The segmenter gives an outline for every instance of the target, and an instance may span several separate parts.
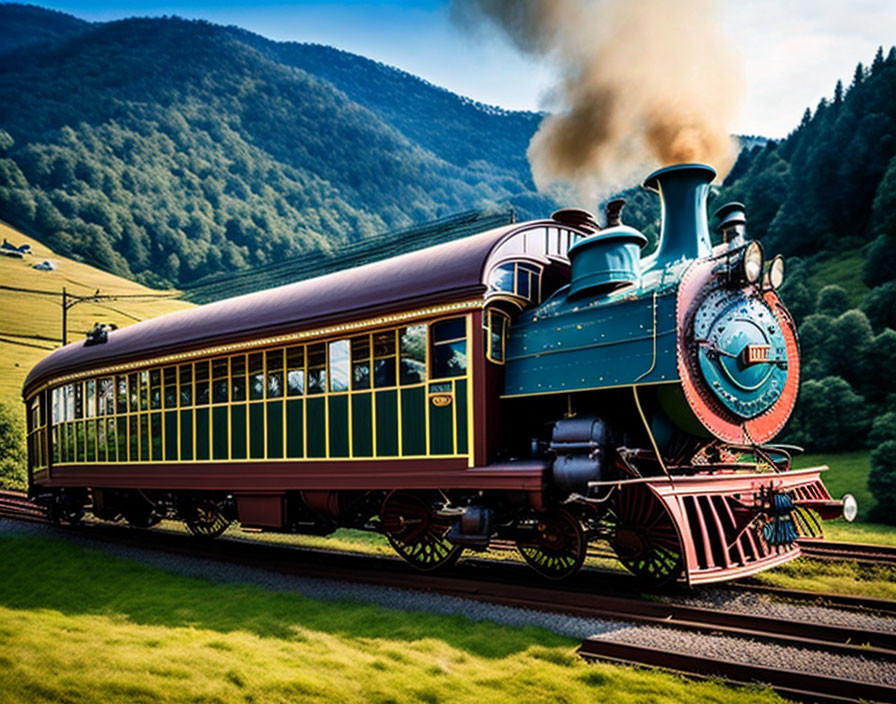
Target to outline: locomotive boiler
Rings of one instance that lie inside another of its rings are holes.
[[[630,571],[647,581],[695,584],[741,577],[799,556],[798,538],[820,535],[820,520],[854,512],[854,501],[833,501],[819,477],[824,468],[791,469],[792,448],[771,443],[793,410],[800,381],[796,327],[776,293],[784,274],[780,256],[766,263],[760,243],[746,239],[744,206],[730,203],[718,212],[723,242],[713,247],[705,209],[713,168],[685,163],[656,171],[643,184],[662,198],[661,236],[655,254],[640,256],[648,238],[620,221],[621,201],[610,203],[604,228],[583,209],[560,210],[549,219],[512,224],[439,246],[329,275],[156,318],[57,350],[31,370],[23,391],[28,411],[30,492],[64,521],[77,522],[84,512],[146,528],[165,517],[182,519],[196,535],[217,536],[233,521],[265,530],[326,534],[343,525],[382,532],[400,555],[420,569],[446,568],[466,550],[487,550],[494,540],[513,541],[525,560],[545,578],[568,578],[582,566],[590,543],[607,544]]]

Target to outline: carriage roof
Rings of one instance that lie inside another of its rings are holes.
[[[525,244],[526,234],[549,227],[558,228],[558,222],[534,221],[500,227],[472,236],[339,272],[168,314],[109,332],[107,342],[90,346],[79,340],[53,352],[34,367],[26,379],[23,390],[26,397],[36,385],[64,375],[193,350],[262,338],[440,304],[483,298],[487,290],[487,267],[511,252],[517,257],[547,261],[547,245],[530,247]]]

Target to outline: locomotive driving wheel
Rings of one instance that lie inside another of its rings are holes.
[[[559,509],[537,516],[532,535],[517,540],[517,548],[527,563],[543,577],[553,580],[565,579],[577,573],[585,560],[587,544],[581,525],[577,519],[564,509]]]
[[[631,572],[647,584],[654,586],[660,586],[676,580],[683,570],[682,551],[677,531],[672,518],[663,505],[649,489],[641,484],[633,484],[617,492],[612,514],[616,524],[614,534],[610,542],[620,562]]]
[[[219,536],[226,531],[230,525],[230,521],[223,514],[222,510],[215,501],[209,499],[198,502],[189,508],[188,517],[184,521],[188,529],[194,536],[211,539]]]
[[[381,512],[382,525],[388,540],[397,553],[418,570],[431,571],[454,565],[464,548],[449,541],[446,536],[451,527],[450,519],[436,515],[432,508],[432,503],[426,501],[424,497],[414,493],[402,491],[393,491],[385,499]]]

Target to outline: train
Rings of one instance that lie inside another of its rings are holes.
[[[719,242],[710,235],[707,198],[716,171],[704,164],[677,164],[654,171],[642,184],[661,199],[660,237],[654,252],[642,257],[649,238],[621,221],[622,200],[610,201],[603,226],[590,211],[567,207],[542,220],[519,222],[362,266],[153,318],[115,331],[100,326],[84,339],[56,350],[31,369],[23,388],[27,419],[29,494],[61,522],[76,523],[86,514],[147,529],[165,518],[182,520],[195,536],[216,537],[235,521],[251,529],[321,535],[346,527],[381,532],[400,556],[420,570],[444,569],[468,553],[511,542],[530,566],[545,579],[568,579],[582,567],[590,545],[608,546],[625,567],[646,583],[695,585],[743,577],[799,557],[799,539],[821,536],[821,520],[855,516],[855,499],[834,500],[820,478],[825,467],[792,468],[793,447],[774,443],[798,399],[800,364],[796,325],[776,292],[785,278],[782,257],[765,258],[760,242],[747,238],[745,206],[732,202],[718,210]]]

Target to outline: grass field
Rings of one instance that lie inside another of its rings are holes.
[[[809,454],[796,457],[794,463],[795,468],[827,465],[831,468],[822,474],[822,478],[830,493],[835,498],[839,498],[846,493],[851,493],[856,497],[858,504],[858,515],[855,523],[849,524],[842,520],[826,522],[824,526],[825,537],[833,540],[888,545],[896,545],[896,527],[882,524],[869,522],[869,515],[875,503],[874,497],[868,488],[867,483],[870,470],[870,450],[861,450],[856,452],[827,455]]]
[[[862,522],[866,521],[875,501],[867,486],[867,482],[870,471],[870,450],[825,455],[821,454],[807,454],[794,457],[794,468],[813,467],[826,464],[830,469],[822,473],[822,478],[832,497],[839,498],[846,493],[851,493],[856,497],[859,510],[857,521]]]
[[[730,690],[716,683],[687,682],[669,674],[604,665],[585,665],[574,653],[577,641],[534,628],[514,628],[452,616],[404,612],[361,603],[312,601],[295,594],[269,591],[251,585],[229,585],[177,575],[60,541],[0,535],[0,550],[6,559],[0,582],[0,702],[126,702],[130,704],[165,702],[203,702],[221,704],[256,702],[476,702],[579,702],[610,701],[628,704],[639,702],[780,702],[772,691],[755,689]]]
[[[0,289],[0,401],[18,406],[21,401],[21,385],[29,370],[42,358],[61,344],[61,300],[59,296],[41,295]],[[30,244],[33,252],[20,260],[0,255],[0,285],[10,287],[61,293],[63,286],[70,293],[78,296],[122,294],[157,294],[170,297],[179,294],[175,291],[157,291],[82,263],[57,255],[40,243],[0,222],[0,236],[15,245]],[[95,322],[114,323],[120,327],[148,318],[192,306],[189,302],[179,300],[123,298],[113,301],[79,303],[68,311],[68,342],[80,341]],[[56,271],[38,271],[32,266],[46,259],[58,265]]]
[[[802,590],[819,593],[831,593],[844,595],[885,599],[896,601],[896,569],[889,566],[865,565],[849,561],[822,561],[805,558],[800,559],[761,573],[755,577],[761,583],[782,588]]]

